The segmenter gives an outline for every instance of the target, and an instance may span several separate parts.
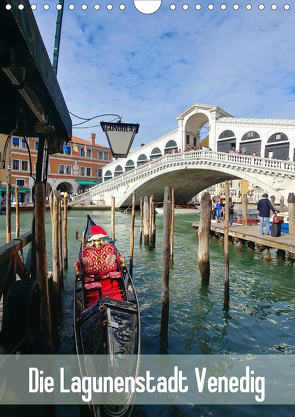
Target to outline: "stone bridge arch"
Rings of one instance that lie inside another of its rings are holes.
[[[78,187],[78,183],[74,180],[68,179],[60,179],[56,181],[53,180],[55,179],[49,178],[48,181],[48,183],[52,189],[53,190],[60,190],[61,192],[74,193],[76,192]]]
[[[148,175],[143,175],[133,186],[126,189],[123,196],[117,201],[116,205],[120,207],[123,206],[128,206],[131,204],[133,191],[136,191],[136,204],[139,205],[140,197],[154,195],[157,202],[162,202],[164,197],[164,190],[165,186],[169,185],[174,188],[176,204],[182,204],[186,203],[197,194],[206,189],[218,183],[238,179],[243,179],[253,183],[275,197],[278,202],[282,194],[274,188],[274,177],[270,175],[258,178],[256,175],[247,171],[241,171],[237,176],[237,171],[232,168],[227,169],[225,173],[223,166],[210,167],[194,164],[187,164],[189,165],[168,166],[163,170],[154,172]]]

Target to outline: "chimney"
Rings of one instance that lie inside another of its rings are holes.
[[[91,145],[94,146],[95,144],[95,140],[96,134],[92,133],[90,133]]]

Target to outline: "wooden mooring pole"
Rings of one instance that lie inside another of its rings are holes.
[[[161,348],[166,349],[168,346],[168,334],[169,312],[169,276],[170,254],[170,238],[171,218],[172,204],[171,187],[166,185],[164,192],[163,229],[163,252],[162,275],[162,305],[161,326],[161,330],[160,334],[161,340]]]
[[[149,245],[150,249],[155,248],[156,234],[155,215],[155,198],[153,194],[151,197],[150,195],[150,205],[149,203],[150,209],[149,229]]]
[[[289,193],[288,198],[288,203],[289,221],[289,234],[295,234],[295,197],[294,193]],[[295,253],[290,253],[290,257],[291,259],[295,259]]]
[[[16,206],[15,205],[16,213],[16,233],[15,237],[18,238],[20,233],[20,224],[19,207],[19,191],[18,187],[15,188],[15,192]]]
[[[201,276],[201,285],[209,285],[210,271],[209,246],[210,229],[211,221],[212,203],[210,195],[208,192],[202,193],[201,202],[201,214],[198,233],[199,240],[198,257],[198,264]]]
[[[284,212],[284,196],[281,196],[280,199],[280,212]]]
[[[68,268],[68,256],[67,237],[67,196],[67,192],[64,193],[63,214],[63,240],[64,258],[64,267],[66,271]]]
[[[62,204],[62,200],[61,195],[59,190],[58,192],[58,226],[59,246],[59,263],[60,269],[59,284],[60,290],[64,288],[63,277],[63,250],[62,246],[63,242],[63,236],[62,231],[63,233],[62,220],[62,212],[61,208]],[[61,295],[60,297],[60,303],[61,301]],[[60,304],[60,308],[61,310],[61,306]]]
[[[115,240],[115,198],[113,195],[111,198],[111,239],[114,240]]]
[[[149,220],[150,216],[149,209],[149,200],[148,196],[145,196],[144,199],[144,245],[149,245]]]
[[[8,170],[6,192],[6,243],[9,243],[11,240],[11,139],[12,141],[11,136],[9,140],[8,157]]]
[[[288,198],[288,203],[289,221],[289,233],[291,234],[295,234],[295,197],[294,193],[289,193]]]
[[[9,174],[8,177],[6,192],[6,243],[9,243],[11,240],[11,181],[10,183],[11,174],[10,167],[8,167]]]
[[[52,353],[51,321],[48,285],[47,272],[46,236],[45,238],[45,186],[43,181],[37,181],[35,185],[35,230],[36,252],[36,280],[39,286],[41,294],[41,309],[40,313],[41,321],[41,336],[43,344],[43,353],[48,354]]]
[[[52,230],[52,261],[53,273],[51,298],[52,300],[52,315],[53,327],[57,327],[58,313],[60,310],[61,305],[60,298],[60,257],[59,252],[60,248],[59,241],[59,235],[58,231],[59,227],[58,206],[59,202],[58,200],[59,192],[55,190],[51,192],[49,199],[51,216]]]
[[[243,194],[242,199],[242,222],[243,226],[247,226],[247,215],[248,201],[247,194]]]
[[[134,245],[134,233],[135,215],[135,205],[136,193],[137,192],[133,191],[132,198],[132,212],[131,217],[130,236],[130,257],[129,268],[130,274],[132,277],[133,273],[133,263]]]
[[[172,195],[171,193],[172,202],[171,217],[171,221],[170,238],[170,264],[173,265],[173,250],[174,232],[174,212],[175,198],[174,189],[172,189]]]
[[[143,200],[141,196],[140,198],[140,246],[142,243],[143,227]]]
[[[228,308],[229,302],[229,181],[225,181],[225,211],[224,232],[224,251],[225,271],[224,294],[224,307]]]

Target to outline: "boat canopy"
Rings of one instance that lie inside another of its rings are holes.
[[[28,0],[22,0],[23,9],[19,9],[19,0],[0,0],[0,128],[0,132],[7,135],[12,134],[20,136],[33,137],[45,134],[48,140],[49,154],[62,152],[64,143],[70,140],[72,132],[72,123],[68,110],[53,69]],[[11,8],[5,8],[9,4]]]

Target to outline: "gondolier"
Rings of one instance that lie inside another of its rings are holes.
[[[257,206],[258,214],[260,218],[260,233],[264,235],[263,223],[264,221],[266,226],[265,230],[265,234],[268,235],[270,234],[270,210],[272,210],[274,214],[276,211],[268,198],[268,194],[264,193],[263,195],[262,193],[262,199],[259,200]]]

